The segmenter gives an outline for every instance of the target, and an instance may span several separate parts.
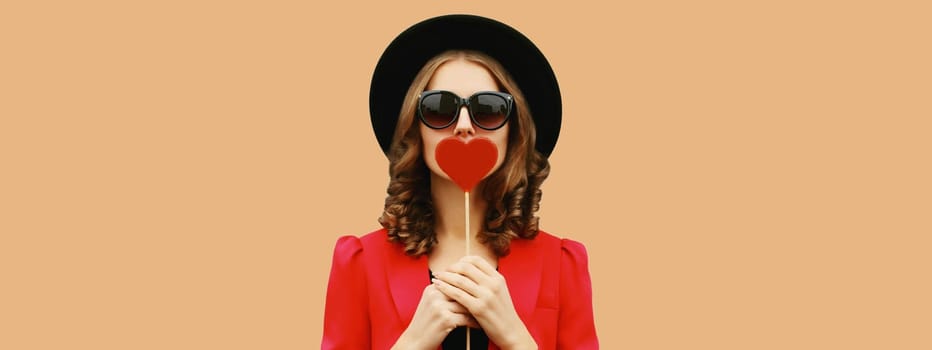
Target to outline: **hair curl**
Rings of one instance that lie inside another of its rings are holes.
[[[483,226],[479,234],[480,242],[490,247],[497,256],[508,255],[511,239],[532,239],[537,235],[539,219],[535,214],[538,210],[541,197],[540,186],[549,174],[550,168],[547,158],[542,156],[535,148],[536,131],[526,100],[514,81],[496,60],[480,52],[459,50],[453,50],[439,54],[426,63],[414,79],[405,97],[388,155],[390,180],[384,210],[378,221],[387,230],[389,240],[403,245],[407,254],[414,257],[429,253],[438,241],[434,232],[434,211],[430,190],[430,172],[422,157],[422,142],[415,113],[417,97],[426,87],[433,74],[440,65],[451,60],[462,59],[477,63],[487,68],[499,85],[499,89],[511,94],[515,100],[515,113],[510,121],[507,150],[503,164],[485,179],[482,194],[488,205]]]

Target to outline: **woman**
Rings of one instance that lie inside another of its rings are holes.
[[[444,349],[465,348],[465,332],[469,331],[472,348],[507,349],[589,349],[598,347],[592,312],[590,282],[585,248],[580,243],[555,237],[538,229],[539,186],[549,173],[548,157],[555,144],[561,119],[560,93],[553,72],[543,55],[526,37],[503,23],[476,16],[453,15],[433,18],[414,25],[396,38],[383,54],[377,66],[370,91],[370,113],[377,137],[390,162],[390,181],[384,211],[379,221],[383,228],[360,237],[344,236],[337,241],[328,288],[322,348],[347,349]],[[440,166],[435,151],[439,143],[450,138],[469,143],[483,138],[495,146],[494,164],[471,191],[469,225],[465,224],[464,192]],[[472,247],[470,255],[463,256],[467,245]]]

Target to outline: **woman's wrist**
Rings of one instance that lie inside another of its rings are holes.
[[[404,332],[398,339],[391,349],[394,350],[403,350],[416,349],[420,349],[418,342],[417,344],[417,339],[409,340]]]
[[[517,339],[508,346],[501,347],[501,349],[506,350],[537,350],[538,347],[534,339],[529,334],[521,339]]]
[[[536,350],[538,347],[536,342],[527,329],[523,322],[519,319],[516,324],[519,326],[512,328],[522,330],[523,332],[512,333],[511,337],[507,340],[505,344],[500,347],[503,350]]]

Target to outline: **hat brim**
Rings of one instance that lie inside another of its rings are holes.
[[[556,143],[560,131],[562,112],[562,102],[558,84],[551,66],[539,49],[525,36],[508,25],[488,18],[471,15],[447,15],[428,19],[413,25],[396,37],[386,49],[376,65],[370,88],[369,104],[371,122],[378,141],[384,153],[388,153],[405,94],[418,73],[429,60],[442,52],[455,49],[472,50],[482,52],[499,61],[515,81],[525,97],[536,127],[536,149],[546,157],[550,155]]]

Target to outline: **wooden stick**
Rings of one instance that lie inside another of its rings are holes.
[[[470,228],[470,203],[469,196],[470,198],[469,192],[464,192],[465,206],[465,217],[466,245],[466,255],[470,255],[470,243],[471,239]]]
[[[465,212],[466,252],[466,256],[470,255],[470,244],[471,239],[470,226],[470,209],[469,191],[464,192]],[[469,350],[471,349],[471,329],[467,325],[466,330],[466,349]]]

